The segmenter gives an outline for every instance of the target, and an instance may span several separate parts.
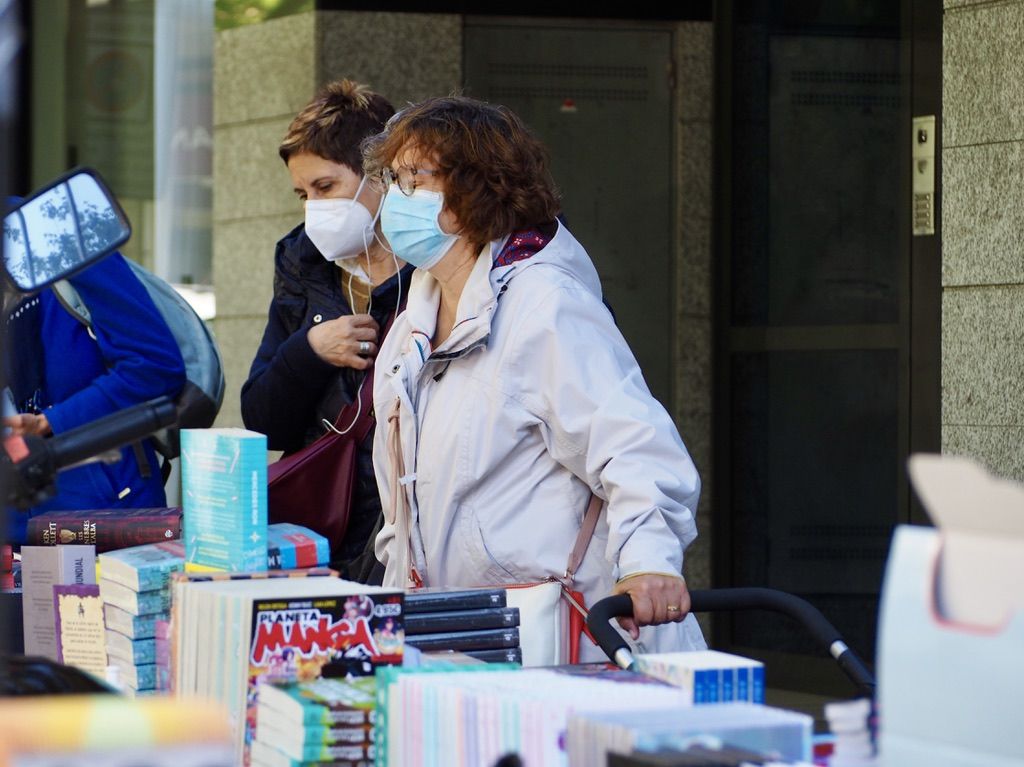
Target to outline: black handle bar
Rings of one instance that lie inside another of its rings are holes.
[[[874,696],[875,679],[859,657],[846,645],[838,631],[818,609],[802,598],[777,590],[753,587],[749,588],[730,588],[690,591],[691,612],[705,612],[762,609],[786,614],[801,624],[812,636],[818,645],[834,658],[847,677],[866,695]],[[601,648],[617,664],[624,668],[635,668],[635,662],[625,640],[609,623],[612,618],[633,616],[632,600],[627,593],[599,600],[591,609],[587,621],[588,627]]]
[[[175,422],[177,415],[174,403],[164,396],[111,414],[46,440],[54,468],[58,470],[75,464],[86,459],[143,438]]]
[[[32,436],[7,438],[0,453],[0,471],[7,480],[7,503],[27,509],[53,495],[53,483],[57,472],[85,460],[143,438],[160,429],[175,424],[178,410],[168,397],[162,397],[111,414],[58,435],[45,439]]]

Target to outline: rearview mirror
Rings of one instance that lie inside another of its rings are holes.
[[[10,210],[4,219],[3,261],[8,278],[21,292],[31,292],[74,273],[112,252],[131,237],[131,227],[126,215],[98,174],[90,169],[77,169],[42,189]]]

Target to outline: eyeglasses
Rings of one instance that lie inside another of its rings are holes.
[[[439,171],[412,167],[401,167],[396,171],[389,167],[384,167],[381,172],[382,183],[386,186],[392,184],[396,184],[403,194],[410,197],[416,189],[416,175],[439,176]]]

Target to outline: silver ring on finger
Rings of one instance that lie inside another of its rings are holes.
[[[359,344],[359,354],[364,355],[368,354],[370,350],[370,343],[367,341],[361,341]]]
[[[670,613],[677,613],[680,611],[680,607],[675,605],[670,605],[666,606],[666,611]]]

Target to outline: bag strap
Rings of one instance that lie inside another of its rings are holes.
[[[599,497],[592,493],[578,534],[575,543],[568,560],[565,576],[569,586],[573,585],[576,573],[585,556],[597,524],[603,502]]]
[[[396,396],[392,409],[387,418],[388,424],[387,448],[391,462],[392,475],[390,484],[391,500],[390,508],[383,509],[385,521],[395,526],[396,553],[398,561],[398,571],[406,574],[409,585],[417,588],[423,586],[422,576],[415,568],[412,553],[410,508],[407,493],[408,480],[405,475],[405,467],[400,438],[400,401]]]

